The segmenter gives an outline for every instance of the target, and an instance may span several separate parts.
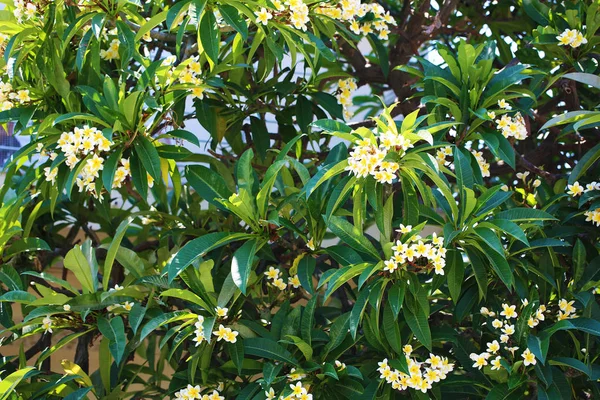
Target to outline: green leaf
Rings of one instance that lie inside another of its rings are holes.
[[[220,33],[214,13],[208,9],[204,13],[200,21],[199,30],[199,38],[203,48],[207,56],[214,64],[218,64],[218,57],[220,41]]]
[[[131,327],[134,334],[136,334],[139,327],[145,315],[146,311],[146,307],[141,304],[136,302],[132,308],[129,313],[129,324]]]
[[[256,252],[260,247],[257,239],[252,239],[243,244],[233,255],[231,266],[231,275],[234,282],[241,292],[245,295],[249,276],[252,270],[252,266]]]
[[[285,160],[280,160],[282,161],[277,161],[268,168],[263,179],[262,186],[256,198],[257,206],[261,218],[265,218],[267,212],[269,201],[270,196],[277,177],[282,168],[285,166],[286,162]]]
[[[4,293],[0,298],[0,302],[10,302],[28,304],[36,300],[36,296],[32,294],[25,291],[19,290],[15,290]]]
[[[26,238],[24,239],[20,239],[12,243],[8,248],[4,254],[4,258],[8,259],[14,255],[24,252],[37,251],[52,251],[48,245],[44,240],[37,238]]]
[[[556,220],[556,218],[546,212],[537,209],[525,208],[514,208],[504,211],[500,212],[494,216],[497,219],[504,219],[509,220],[514,222],[521,221],[528,222],[538,220],[542,221],[545,220]]]
[[[572,184],[579,179],[582,175],[590,170],[592,166],[600,157],[600,143],[598,143],[583,156],[578,162],[571,172],[569,176],[568,183]]]
[[[325,293],[325,300],[336,290],[351,279],[355,277],[364,271],[369,264],[365,263],[362,264],[344,267],[338,270],[333,274],[329,280],[327,289]]]
[[[246,22],[244,18],[240,15],[235,7],[228,5],[220,5],[219,8],[221,15],[225,21],[237,31],[241,34],[243,39],[246,40],[248,36],[248,27]]]
[[[279,361],[294,365],[297,365],[297,361],[289,351],[274,341],[266,338],[253,337],[244,339],[244,346],[245,354],[252,355],[271,360]]]
[[[165,10],[155,15],[149,20],[142,25],[138,31],[135,36],[135,41],[139,43],[144,35],[149,32],[155,27],[165,21],[168,11],[169,10]]]
[[[545,364],[546,357],[549,347],[549,339],[541,340],[540,338],[530,334],[527,341],[527,345],[530,350],[542,364]]]
[[[197,318],[196,314],[193,314],[186,311],[174,311],[162,314],[161,314],[151,320],[145,324],[140,333],[139,343],[141,342],[149,335],[157,329],[165,325],[176,321],[193,319]]]
[[[423,344],[429,351],[432,351],[432,340],[430,328],[428,324],[428,318],[425,314],[421,307],[417,304],[418,310],[417,314],[413,313],[408,307],[403,308],[405,319],[409,327],[419,342]]]
[[[104,265],[103,278],[103,289],[108,291],[108,287],[112,269],[113,263],[120,247],[121,242],[127,231],[127,229],[135,217],[130,216],[123,220],[120,225],[119,225],[108,249],[107,254]]]
[[[577,239],[573,251],[573,259],[574,269],[575,273],[573,278],[576,285],[583,275],[585,270],[585,264],[587,256],[585,247],[580,239]]]
[[[14,390],[17,386],[25,377],[28,373],[36,369],[33,367],[25,367],[14,372],[10,374],[4,378],[0,382],[0,400],[5,400],[11,397],[11,394],[14,394]]]
[[[82,286],[84,293],[94,293],[97,289],[97,272],[96,267],[90,264],[83,251],[85,248],[78,245],[68,252],[64,260],[64,266],[73,272],[78,281]],[[88,253],[93,252],[90,245],[88,243]]]
[[[452,300],[456,304],[460,296],[462,285],[464,281],[464,277],[465,267],[464,262],[462,257],[462,253],[456,250],[448,250],[446,257],[448,268],[447,278],[448,286]]]
[[[488,228],[478,227],[474,229],[477,236],[487,245],[493,250],[501,256],[504,257],[505,255],[504,249],[502,244],[500,240],[494,231]]]
[[[506,219],[494,219],[490,221],[489,220],[489,224],[495,226],[507,234],[518,240],[527,246],[529,246],[529,242],[524,232],[518,225],[511,221]]]
[[[108,320],[103,317],[99,317],[97,321],[99,331],[110,341],[109,348],[111,353],[117,364],[119,364],[124,354],[127,341],[123,321],[120,317],[116,316]]]
[[[208,168],[200,165],[193,165],[187,167],[186,177],[192,186],[203,199],[219,208],[223,209],[223,205],[216,199],[229,199],[232,193],[222,176]]]
[[[395,283],[390,289],[388,293],[388,302],[394,314],[394,319],[396,321],[403,303],[406,290],[406,281],[400,281]]]
[[[460,148],[454,146],[453,151],[453,155],[455,159],[455,165],[456,170],[457,183],[459,187],[466,187],[472,189],[474,184],[473,173],[470,165],[469,156],[463,153]]]
[[[235,343],[227,343],[226,348],[231,360],[232,360],[238,371],[238,375],[242,375],[242,368],[245,354],[244,351],[244,345],[243,340],[237,339]]]
[[[315,270],[316,266],[316,260],[312,257],[307,255],[302,258],[299,262],[297,272],[301,285],[309,294],[314,295],[313,274]]]
[[[394,313],[390,307],[385,307],[383,315],[383,322],[382,326],[386,339],[390,346],[399,356],[403,355],[402,345],[402,341],[399,327],[395,320]]]
[[[328,228],[341,240],[352,248],[358,251],[366,254],[377,260],[380,258],[378,252],[370,241],[363,235],[361,231],[345,219],[337,216],[331,216],[327,222]]]
[[[320,119],[311,123],[310,122],[310,126],[318,128],[328,132],[336,132],[351,133],[353,129],[345,123],[328,119]]]
[[[506,259],[504,254],[500,254],[495,250],[492,249],[489,245],[481,243],[481,247],[483,248],[484,252],[491,264],[493,269],[507,287],[510,291],[514,281],[513,273]]]
[[[188,290],[183,289],[179,289],[173,288],[174,289],[169,289],[165,291],[161,292],[160,297],[173,297],[181,299],[197,305],[203,308],[212,314],[214,309],[208,305],[204,300],[197,295]]]
[[[170,283],[187,267],[194,262],[200,259],[208,252],[217,248],[238,240],[246,239],[253,236],[244,233],[214,232],[195,239],[187,243],[184,247],[180,249],[166,267],[168,273]]]
[[[286,335],[286,338],[288,338],[291,340],[281,340],[280,343],[292,344],[296,346],[302,353],[306,361],[311,361],[313,352],[312,347],[299,337],[292,335]]]
[[[324,168],[320,169],[318,173],[314,175],[304,188],[307,198],[311,196],[318,187],[326,181],[343,172],[348,165],[348,160],[344,159],[336,164],[330,165],[325,166]]]
[[[550,23],[549,15],[551,10],[547,6],[543,4],[538,0],[523,0],[523,7],[528,16],[534,20],[534,21],[543,26],[548,26]]]
[[[139,136],[137,140],[134,141],[134,147],[137,154],[141,162],[145,169],[150,175],[154,180],[158,182],[161,178],[161,171],[160,158],[157,151],[155,147],[147,138],[143,136]]]

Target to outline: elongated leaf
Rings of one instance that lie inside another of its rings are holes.
[[[228,199],[232,194],[231,190],[229,189],[222,176],[210,169],[200,165],[195,165],[187,167],[186,177],[192,186],[203,199],[216,206],[223,209],[223,205],[216,199]]]
[[[231,275],[234,282],[241,292],[245,295],[248,281],[252,268],[252,266],[256,252],[258,249],[258,241],[254,239],[246,242],[234,253],[231,266]]]
[[[344,218],[335,216],[331,216],[328,222],[328,226],[331,231],[345,243],[354,249],[370,256],[375,259],[379,260],[379,254],[371,242],[353,225]]]
[[[523,221],[544,220],[556,220],[556,218],[546,212],[537,209],[525,208],[514,208],[509,210],[503,211],[495,215],[495,219],[504,219],[509,220],[515,222],[519,221]]]
[[[314,295],[313,274],[316,267],[316,260],[312,257],[306,256],[302,258],[298,264],[297,274],[300,281],[301,285],[309,294]]]
[[[81,246],[76,246],[68,252],[64,260],[64,266],[73,272],[80,283],[81,283],[84,293],[94,293],[97,289],[97,271],[95,271],[93,266],[89,263],[84,254]]]
[[[201,298],[197,295],[188,290],[182,289],[168,289],[160,294],[161,297],[173,297],[181,299],[197,305],[212,313],[213,311],[211,307]]]
[[[123,321],[120,317],[116,316],[108,320],[102,317],[98,318],[98,328],[104,337],[105,337],[110,341],[109,346],[110,351],[117,364],[120,363],[125,351],[125,347],[127,343],[127,339],[125,333]]]
[[[140,342],[157,329],[166,324],[182,320],[192,319],[196,318],[196,314],[193,314],[186,311],[175,311],[163,314],[162,314],[154,318],[144,325],[140,333]]]
[[[108,250],[104,265],[103,284],[103,289],[106,291],[108,288],[111,273],[113,264],[122,240],[126,232],[134,217],[130,216],[123,220],[118,227],[109,247]]]
[[[170,283],[186,268],[194,262],[200,259],[208,252],[222,246],[238,240],[251,237],[250,235],[242,233],[214,232],[195,239],[189,242],[182,248],[178,251],[171,261],[167,265],[167,269]]]
[[[297,365],[297,361],[290,352],[273,340],[265,338],[253,337],[255,338],[248,338],[244,340],[244,348],[245,354],[252,355],[271,360],[279,361],[294,365]]]
[[[428,318],[424,313],[422,309],[418,305],[419,309],[418,314],[414,314],[407,306],[403,310],[406,321],[412,332],[416,336],[417,340],[425,346],[428,350],[432,351],[432,340],[430,328],[427,319]]]
[[[211,11],[205,11],[200,21],[199,34],[200,41],[207,56],[216,65],[218,61],[219,46],[220,44],[220,33],[214,13]]]

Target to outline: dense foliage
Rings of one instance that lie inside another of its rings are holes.
[[[600,280],[600,111],[599,1],[472,0],[384,0],[361,4],[360,0],[169,0],[4,0],[0,16],[0,121],[5,128],[29,142],[8,161],[0,194],[0,399],[348,399],[437,398],[539,399],[600,398],[600,310],[595,296]],[[51,363],[69,346],[76,348],[73,358]],[[206,143],[199,140],[199,126],[210,136]]]

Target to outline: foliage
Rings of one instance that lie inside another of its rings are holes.
[[[556,399],[600,397],[599,379],[600,309],[595,297],[600,280],[600,165],[598,33],[600,22],[599,1],[424,1],[247,1],[5,1],[0,13],[1,123],[31,141],[9,159],[0,193],[0,251],[1,399],[107,398],[265,399],[523,398]],[[77,347],[74,356],[53,369],[51,362],[70,346]],[[198,139],[200,125],[210,136],[205,144]],[[92,351],[99,355],[98,366],[89,361]]]

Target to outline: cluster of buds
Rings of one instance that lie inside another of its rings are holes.
[[[444,237],[438,237],[435,232],[430,239],[426,238],[425,239],[418,235],[410,236],[406,241],[397,240],[392,249],[394,253],[392,257],[384,262],[384,270],[390,273],[394,273],[399,268],[406,269],[406,264],[428,271],[434,270],[437,275],[444,275],[444,268],[446,264],[445,256],[447,251],[443,246]],[[411,233],[413,227],[409,226],[400,225],[399,233],[404,234]]]
[[[338,102],[342,105],[343,109],[344,117],[347,120],[351,119],[353,115],[350,109],[352,105],[352,94],[357,88],[356,81],[351,78],[346,79],[339,79],[338,84],[339,89],[338,91],[337,98]]]
[[[582,33],[575,29],[567,29],[556,37],[559,41],[558,46],[569,46],[573,48],[577,48],[583,44],[587,44],[588,42],[586,38],[584,37]]]
[[[29,90],[24,89],[15,91],[12,86],[9,82],[3,83],[5,82],[0,81],[0,111],[4,111],[12,109],[17,104],[23,104],[27,103],[31,101],[29,94]]]
[[[424,362],[420,362],[410,357],[412,350],[412,346],[406,344],[404,351],[408,366],[409,374],[404,373],[396,369],[391,368],[386,359],[378,363],[378,370],[381,379],[385,379],[387,383],[392,385],[393,388],[399,391],[405,390],[409,388],[417,390],[425,393],[432,388],[432,384],[440,381],[446,379],[448,374],[454,370],[454,364],[448,362],[448,358],[432,354]]]

